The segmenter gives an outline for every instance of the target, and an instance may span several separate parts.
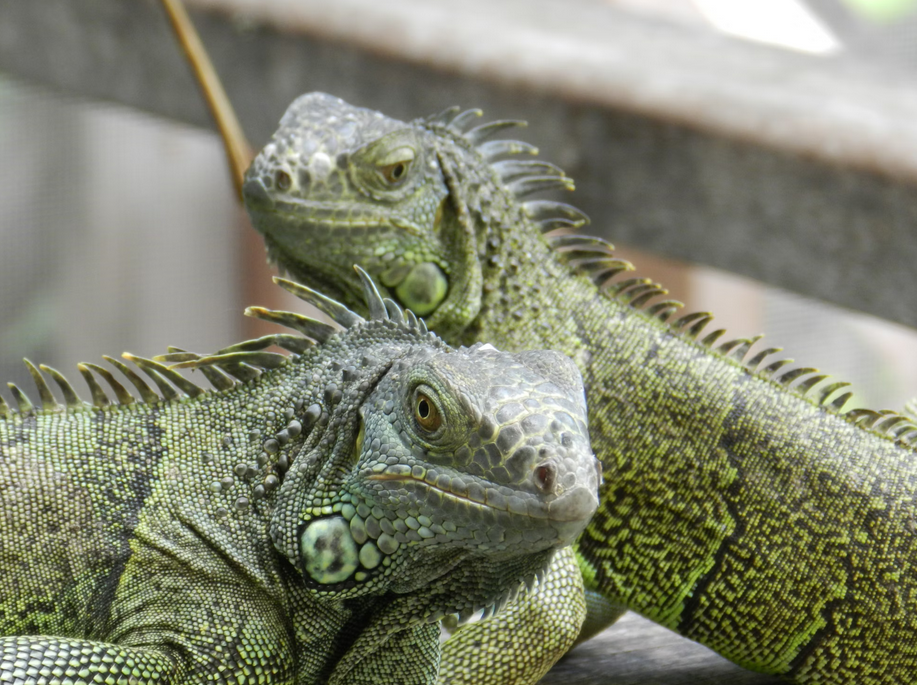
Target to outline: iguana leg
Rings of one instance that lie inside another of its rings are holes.
[[[571,548],[564,548],[555,555],[542,581],[538,582],[533,591],[522,597],[493,618],[466,626],[458,630],[444,645],[438,684],[443,685],[502,685],[506,683],[521,685],[536,683],[573,644],[579,634],[586,612],[581,573]]]
[[[329,685],[431,685],[436,682],[437,668],[439,664],[439,623],[416,625],[391,635],[370,655],[362,656],[356,665],[344,674],[337,669],[329,680]],[[354,649],[359,652],[362,645],[359,639]],[[351,661],[345,657],[343,664]],[[372,625],[369,632],[375,632]],[[375,642],[374,638],[367,641]]]
[[[44,682],[79,683],[106,685],[133,685],[141,682],[153,685],[182,682],[184,667],[177,655],[156,649],[134,649],[104,642],[40,636],[17,636],[0,638],[0,682],[29,684]]]
[[[596,590],[585,589],[586,617],[583,623],[580,633],[575,642],[577,645],[590,639],[618,620],[628,610],[624,606],[610,602],[606,597]]]

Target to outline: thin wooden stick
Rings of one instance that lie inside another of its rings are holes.
[[[174,31],[199,84],[223,141],[236,194],[241,202],[244,174],[254,155],[218,76],[181,0],[161,0],[170,20]]]

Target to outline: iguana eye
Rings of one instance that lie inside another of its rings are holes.
[[[412,160],[402,160],[394,163],[379,167],[379,171],[387,183],[394,186],[399,185],[406,177]]]
[[[420,428],[427,432],[435,432],[442,424],[442,418],[437,407],[430,397],[424,393],[419,391],[415,394],[414,401],[414,416],[416,421]]]

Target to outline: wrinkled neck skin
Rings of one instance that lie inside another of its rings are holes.
[[[747,370],[742,364],[685,336],[654,317],[602,294],[586,277],[573,273],[520,213],[488,233],[485,216],[474,212],[482,277],[482,296],[478,313],[459,334],[447,330],[444,337],[453,344],[483,340],[507,351],[545,346],[574,358],[586,383],[592,444],[605,469],[599,510],[577,544],[587,586],[749,667],[792,676],[804,682],[821,668],[818,661],[868,644],[877,653],[875,670],[852,663],[837,682],[866,682],[883,673],[903,635],[914,635],[917,623],[901,592],[917,583],[917,541],[907,528],[917,480],[917,460],[911,448],[857,426],[834,411]],[[870,579],[893,568],[896,581],[877,594]],[[868,625],[859,630],[842,629],[858,616]],[[910,653],[905,668],[917,668],[917,653]]]

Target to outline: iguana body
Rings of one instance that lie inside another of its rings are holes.
[[[244,197],[253,222],[266,238],[270,258],[300,281],[328,289],[353,302],[359,286],[344,267],[359,262],[402,303],[425,315],[427,324],[453,343],[485,340],[507,349],[549,347],[574,357],[586,382],[592,442],[605,470],[599,509],[576,546],[586,587],[600,594],[610,614],[621,604],[710,647],[739,664],[801,683],[900,683],[917,681],[917,460],[911,440],[917,428],[898,414],[841,410],[848,396],[835,397],[843,384],[814,386],[824,380],[810,368],[780,373],[785,361],[765,360],[775,349],[750,356],[751,339],[717,343],[722,332],[701,333],[711,316],[699,313],[672,320],[677,302],[647,303],[665,291],[644,279],[611,280],[631,266],[612,257],[610,246],[596,238],[562,234],[587,222],[579,210],[554,202],[521,200],[532,191],[571,184],[555,166],[499,158],[535,149],[516,141],[484,141],[511,121],[465,129],[481,113],[456,111],[406,124],[321,94],[298,98],[248,173]]]
[[[159,363],[133,358],[165,395],[161,398],[121,364],[145,399],[137,403],[105,369],[83,364],[95,404],[83,404],[59,373],[46,369],[59,383],[68,405],[58,406],[39,372],[32,366],[43,402],[37,411],[15,386],[18,411],[0,403],[0,636],[0,683],[83,683],[149,685],[208,683],[429,683],[435,678],[439,651],[438,618],[455,612],[464,617],[485,606],[499,605],[542,571],[556,549],[576,536],[594,509],[598,473],[587,439],[581,381],[573,364],[552,352],[509,355],[485,346],[453,351],[410,316],[368,291],[372,320],[366,322],[334,301],[290,283],[289,287],[348,328],[343,332],[299,315],[257,309],[254,314],[292,327],[319,342],[292,335],[273,335],[204,357],[180,351],[165,358],[201,370],[217,388],[207,393]],[[110,406],[91,369],[107,381],[122,404]],[[300,353],[289,358],[261,350],[273,342]]]

